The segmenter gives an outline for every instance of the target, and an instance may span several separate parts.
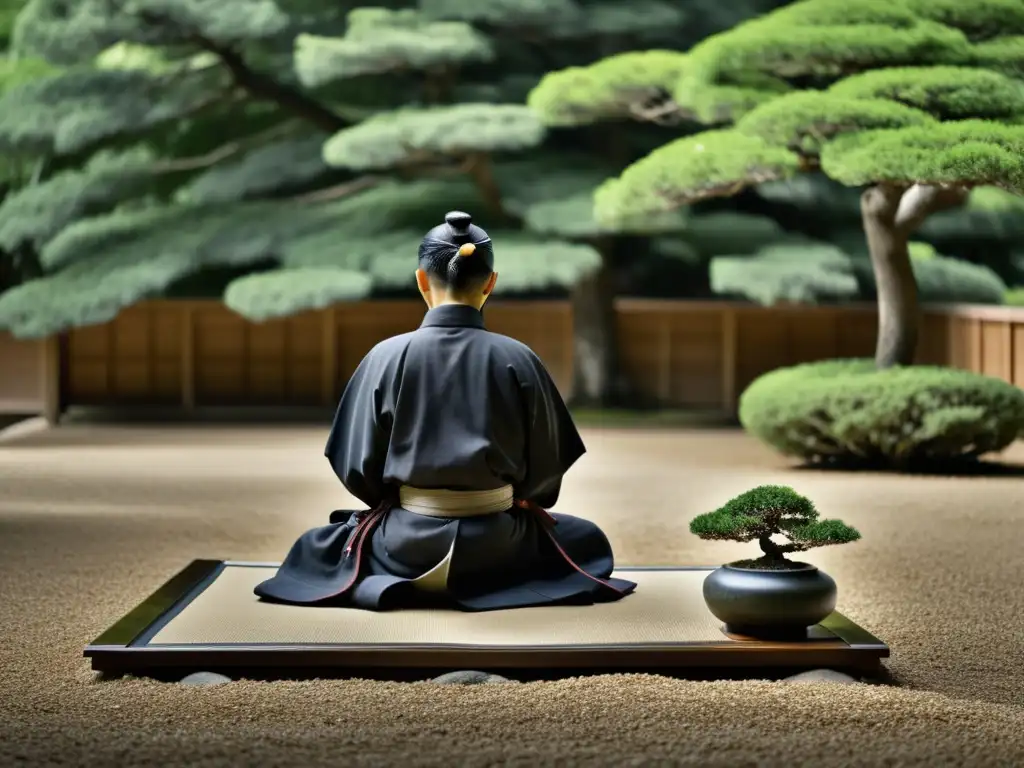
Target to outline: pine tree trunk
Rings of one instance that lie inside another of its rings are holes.
[[[602,254],[602,263],[599,269],[590,274],[574,286],[571,296],[573,316],[574,370],[571,401],[574,406],[595,408],[621,406],[629,403],[629,390],[619,366],[618,343],[614,302],[614,274],[610,262],[609,248],[606,244],[598,249]]]
[[[964,189],[916,185],[908,189],[892,185],[880,184],[865,191],[861,200],[862,218],[869,248],[877,290],[878,312],[878,330],[875,357],[877,368],[912,365],[916,355],[921,318],[917,287],[909,252],[909,240],[914,231],[934,212],[962,205],[967,199],[968,191]]]
[[[477,188],[490,214],[497,222],[502,224],[509,223],[510,218],[504,207],[502,192],[493,174],[493,168],[490,157],[485,153],[476,153],[468,158],[468,174]]]
[[[877,290],[878,314],[878,328],[875,356],[876,366],[881,369],[913,363],[918,339],[920,307],[908,247],[909,237],[897,228],[896,217],[902,193],[900,189],[881,185],[866,190],[861,201],[862,214]]]

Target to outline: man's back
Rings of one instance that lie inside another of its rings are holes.
[[[535,354],[520,341],[485,330],[480,313],[469,307],[449,305],[430,310],[419,330],[383,341],[368,356],[368,368],[376,373],[371,379],[379,390],[380,427],[388,433],[388,448],[381,478],[385,484],[457,490],[488,490],[507,485],[526,491],[531,475],[545,470],[531,465],[547,456],[572,454],[569,464],[585,450],[552,380]],[[536,441],[549,441],[547,450],[537,450]],[[547,429],[536,422],[554,416]]]

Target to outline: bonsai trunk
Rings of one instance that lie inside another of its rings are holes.
[[[595,408],[625,405],[629,398],[629,389],[620,370],[616,318],[614,304],[614,273],[611,263],[611,242],[607,239],[594,244],[601,255],[601,266],[576,284],[571,293],[573,320],[574,370],[571,401],[574,406]]]
[[[909,254],[909,238],[931,213],[963,204],[968,194],[965,189],[918,185],[908,188],[887,184],[880,184],[865,191],[861,199],[861,212],[877,289],[878,313],[878,331],[875,356],[876,366],[881,369],[913,364],[917,348],[920,320],[920,310],[916,282]]]
[[[777,562],[785,560],[783,547],[777,544],[771,540],[770,534],[759,536],[759,544],[764,554],[763,560],[770,562]]]

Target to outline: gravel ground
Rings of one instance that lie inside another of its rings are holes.
[[[714,564],[751,554],[750,545],[701,542],[687,532],[688,519],[761,482],[786,482],[812,498],[826,516],[838,517],[862,530],[863,541],[806,554],[840,583],[840,610],[891,644],[893,685],[739,681],[696,682],[641,675],[615,675],[557,681],[467,686],[363,681],[237,682],[214,686],[186,686],[143,680],[95,681],[81,650],[88,642],[194,557],[279,560],[298,532],[322,522],[329,510],[350,503],[320,455],[326,429],[308,426],[71,426],[0,441],[0,764],[158,766],[487,765],[900,766],[987,766],[1024,764],[1024,555],[1024,479],[1017,475],[956,478],[810,472],[791,468],[736,430],[668,431],[585,430],[589,453],[567,479],[559,511],[587,516],[605,527],[623,564]],[[1024,464],[1024,447],[1017,445],[1003,459]]]

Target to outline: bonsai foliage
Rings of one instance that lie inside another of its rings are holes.
[[[742,565],[771,567],[785,561],[786,554],[824,546],[847,543],[859,540],[861,536],[857,530],[836,519],[820,519],[819,513],[811,501],[785,486],[767,485],[757,487],[734,498],[717,510],[697,516],[690,522],[690,531],[702,539],[747,542],[757,540],[764,554],[758,560],[742,561]],[[772,540],[772,536],[784,536],[789,542],[781,545]]]
[[[671,141],[602,186],[595,198],[596,217],[606,223],[644,211],[665,210],[708,198],[733,195],[744,188],[816,170],[849,187],[862,187],[861,216],[868,243],[879,303],[879,329],[875,363],[880,367],[912,363],[918,336],[918,298],[908,246],[912,235],[931,214],[962,205],[974,187],[993,187],[1015,194],[1024,193],[1024,86],[1019,79],[1024,31],[1024,6],[1017,0],[803,0],[707,39],[689,50],[668,96],[678,111],[710,125],[711,131]],[[664,80],[650,79],[649,86],[664,88]]]

